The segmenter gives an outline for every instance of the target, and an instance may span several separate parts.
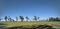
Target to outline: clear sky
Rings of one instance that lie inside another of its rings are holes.
[[[15,16],[25,16],[23,17],[27,16],[31,18],[34,16],[38,16],[42,18],[55,17],[60,17],[60,12],[59,14],[60,10],[60,0],[0,0],[0,17],[8,16],[12,16],[10,17],[15,18]]]

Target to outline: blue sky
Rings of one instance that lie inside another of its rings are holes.
[[[60,0],[0,0],[0,17],[8,16],[12,16],[10,17],[15,18],[15,16],[25,16],[23,17],[28,16],[30,18],[32,18],[34,16],[38,16],[42,18],[55,17],[60,17],[60,12],[59,14],[60,10]]]

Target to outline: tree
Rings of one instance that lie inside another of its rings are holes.
[[[50,19],[49,17],[49,21],[60,21],[60,20],[57,16],[56,18],[51,17]]]
[[[57,16],[55,19],[56,21],[60,21],[60,20]]]
[[[14,22],[16,20],[12,19],[11,18],[11,22]]]
[[[40,17],[38,17],[39,22],[40,21]]]
[[[49,21],[54,21],[54,19],[55,18],[51,17],[50,16]]]
[[[40,17],[37,18],[40,19]]]
[[[38,17],[37,19],[37,15],[36,17],[35,15],[33,20],[37,21]]]
[[[5,16],[5,20],[7,23],[7,18],[9,17]]]
[[[21,20],[22,23],[24,19],[23,16],[19,16]]]
[[[11,17],[9,16],[8,20],[11,22]]]
[[[0,20],[1,22],[1,17]]]
[[[16,21],[18,21],[18,17],[16,17]]]
[[[27,15],[26,18],[27,23],[29,19]]]

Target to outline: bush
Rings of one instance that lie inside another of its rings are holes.
[[[0,23],[0,25],[6,25],[4,23]]]

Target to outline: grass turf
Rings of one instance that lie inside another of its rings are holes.
[[[59,26],[60,22],[0,22],[6,24],[5,26],[8,27],[12,27],[19,26],[30,27],[40,25],[44,25],[44,24],[53,26],[55,28],[60,28],[60,24]]]

